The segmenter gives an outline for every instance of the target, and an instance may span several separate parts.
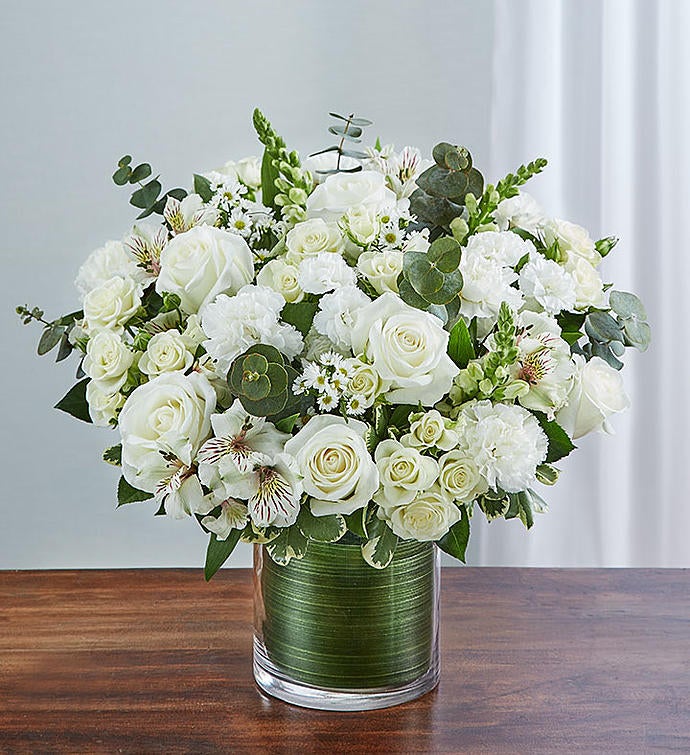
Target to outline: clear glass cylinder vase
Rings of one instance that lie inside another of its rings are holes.
[[[254,546],[254,604],[255,608],[254,675],[258,686],[273,697],[304,707],[334,710],[363,710],[388,707],[414,699],[436,687],[439,676],[438,616],[439,612],[440,557],[434,544],[400,541],[389,567],[378,571],[363,561],[359,544],[310,542],[306,555],[283,566],[274,563],[262,545]]]

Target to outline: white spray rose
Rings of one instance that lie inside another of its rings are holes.
[[[365,423],[351,419],[347,421],[343,418],[330,415],[317,415],[309,420],[306,424],[285,446],[285,453],[296,458],[305,492],[312,498],[311,509],[316,516],[338,513],[349,514],[367,505],[379,486],[378,470],[368,451],[364,438],[367,428]]]
[[[382,251],[365,251],[358,257],[357,269],[368,281],[377,293],[382,294],[388,291],[398,293],[398,279],[403,267],[403,251],[391,249],[386,249]]]
[[[317,217],[297,224],[288,232],[285,241],[288,250],[287,258],[290,263],[297,264],[306,257],[313,256],[323,252],[341,253],[344,247],[343,237],[336,223],[328,223]]]
[[[562,311],[571,311],[575,308],[576,298],[576,292],[575,283],[571,275],[555,262],[535,253],[531,257],[528,263],[521,269],[519,277],[519,285],[522,292],[532,306],[536,305],[549,314],[556,314]]]
[[[146,351],[142,356],[139,362],[139,370],[150,377],[154,377],[165,372],[186,371],[192,364],[194,360],[193,354],[188,350],[185,338],[175,328],[154,335],[148,342]]]
[[[341,226],[351,241],[359,247],[366,248],[376,241],[381,229],[381,224],[376,210],[364,205],[348,209],[341,222]]]
[[[445,535],[453,524],[459,520],[461,515],[459,509],[438,485],[434,485],[427,490],[420,491],[409,503],[403,505],[381,509],[379,516],[385,519],[395,534],[404,540],[431,541],[436,541]]]
[[[311,155],[302,161],[302,168],[311,173],[316,184],[323,183],[328,176],[328,172],[336,169],[339,163],[340,169],[345,170],[350,170],[359,167],[361,164],[359,160],[348,156],[340,156],[333,152],[328,152],[315,155]]]
[[[531,195],[521,192],[515,196],[501,201],[494,213],[494,219],[500,230],[505,231],[511,228],[519,228],[537,236],[546,221],[545,213],[537,201]]]
[[[220,168],[211,172],[225,177],[238,179],[251,188],[258,189],[261,183],[261,162],[256,156],[249,156],[237,161],[228,161]]]
[[[603,282],[595,267],[583,257],[570,253],[564,267],[574,280],[576,296],[575,309],[582,310],[592,307],[606,307],[606,298],[603,287]]]
[[[595,243],[585,228],[568,221],[553,218],[544,225],[544,237],[547,245],[551,245],[554,241],[558,242],[560,250],[583,258],[596,268],[601,263],[602,257],[596,250]]]
[[[310,293],[321,294],[348,286],[354,286],[356,282],[356,276],[354,271],[338,253],[323,252],[314,256],[306,257],[300,264],[298,270],[298,283],[304,291]]]
[[[256,277],[257,285],[269,288],[281,294],[287,303],[296,303],[304,300],[304,292],[300,287],[298,281],[298,269],[295,265],[291,264],[284,258],[278,258],[269,261],[261,270]]]
[[[313,325],[318,332],[326,336],[337,346],[343,349],[350,349],[352,345],[352,333],[356,312],[371,301],[357,286],[346,286],[337,289],[333,292],[322,297],[319,303],[319,309],[314,318]]]
[[[386,390],[387,384],[383,382],[375,369],[368,363],[356,358],[356,359],[347,360],[346,366],[350,373],[350,377],[348,381],[347,390],[349,394],[359,396],[362,401],[362,405],[365,409],[371,407],[377,397]]]
[[[438,465],[435,459],[421,454],[417,449],[405,447],[397,441],[388,438],[377,445],[375,453],[375,460],[379,473],[380,487],[373,499],[384,509],[409,503],[419,491],[427,490],[436,480],[438,475]]]
[[[134,354],[123,342],[117,334],[111,331],[103,330],[95,333],[88,341],[83,366],[83,370],[92,380],[97,382],[99,389],[103,392],[111,394],[116,393],[126,381],[128,371],[134,360]]]
[[[375,171],[361,171],[354,173],[339,173],[331,175],[322,183],[316,187],[307,200],[307,213],[310,218],[319,217],[327,220],[338,221],[349,209],[363,205],[376,212],[387,207],[395,207],[397,199],[396,194],[386,186],[385,176]]]
[[[215,407],[216,395],[206,378],[196,372],[186,376],[179,372],[162,374],[134,390],[127,400],[120,414],[119,427],[122,438],[122,468],[125,479],[136,488],[154,493],[162,480],[169,479],[176,468],[175,460],[189,468],[201,445],[208,437],[210,432],[210,417]]]
[[[121,393],[117,392],[112,393],[108,391],[103,390],[98,381],[92,380],[87,383],[86,390],[86,397],[89,410],[89,414],[95,426],[108,427],[117,417],[118,412],[125,403],[125,398]]]
[[[556,416],[557,421],[574,440],[596,430],[611,431],[606,419],[611,415],[627,409],[630,405],[630,400],[625,392],[621,374],[599,357],[593,357],[587,362],[581,355],[574,355],[577,371],[574,386],[568,398],[566,405]]]
[[[448,332],[443,329],[442,322],[433,315],[408,306],[394,293],[386,293],[357,312],[352,337],[353,353],[366,355],[382,379],[391,386],[386,398],[393,403],[421,404],[425,406],[432,406],[447,394],[459,370],[447,354]]]
[[[104,246],[92,252],[80,268],[75,283],[83,299],[89,292],[116,277],[129,278],[141,285],[147,278],[147,273],[143,268],[138,266],[133,256],[129,254],[124,244],[118,241],[108,241]]]
[[[84,318],[88,332],[103,329],[110,329],[122,333],[123,326],[137,311],[141,304],[141,288],[132,278],[115,276],[91,291],[84,298],[83,306]]]
[[[176,236],[166,245],[161,254],[161,270],[156,283],[156,291],[176,293],[180,296],[182,309],[188,313],[195,313],[222,293],[234,293],[254,278],[253,255],[246,242],[241,236],[207,225],[200,225]]]
[[[447,451],[457,445],[458,435],[452,428],[452,422],[443,417],[436,409],[423,413],[415,413],[410,416],[410,432],[401,438],[402,444],[413,448],[436,448]]]
[[[486,492],[489,487],[480,474],[478,468],[473,459],[469,458],[462,450],[452,450],[442,455],[439,459],[439,484],[442,490],[452,499],[459,502],[466,503],[473,501],[477,496]]]

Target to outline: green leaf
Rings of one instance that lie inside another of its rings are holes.
[[[569,455],[576,447],[565,431],[556,421],[548,419],[544,413],[534,411],[534,415],[540,424],[542,429],[546,435],[548,440],[548,448],[546,460],[547,463],[553,463]]]
[[[581,313],[565,312],[561,312],[556,317],[557,322],[562,331],[569,332],[575,332],[580,330],[584,324],[587,315]]]
[[[304,536],[317,542],[326,543],[331,543],[340,540],[347,530],[347,526],[344,517],[338,514],[334,514],[322,516],[315,516],[307,503],[301,507],[296,521],[296,525]]]
[[[38,355],[44,355],[51,351],[61,340],[66,330],[66,327],[61,325],[52,324],[45,328],[39,341],[37,351]]]
[[[142,163],[133,169],[129,178],[129,182],[133,184],[144,180],[150,176],[152,172],[150,164],[146,163]]]
[[[609,302],[611,307],[616,314],[624,318],[634,317],[643,321],[647,321],[647,315],[644,306],[639,298],[634,294],[627,292],[612,290],[609,294]]]
[[[389,565],[393,557],[398,542],[398,538],[387,525],[382,530],[382,534],[361,545],[363,559],[371,566],[377,569],[383,569]]]
[[[299,413],[295,413],[279,420],[274,423],[276,428],[281,432],[287,433],[291,433],[294,428],[296,421],[299,419],[300,415]]]
[[[536,473],[536,477],[539,482],[545,485],[551,486],[556,484],[560,474],[558,469],[548,464],[541,464],[537,466]]]
[[[465,555],[470,533],[470,526],[469,517],[465,506],[460,506],[461,517],[437,543],[439,547],[443,551],[465,563]]]
[[[261,180],[262,202],[263,205],[272,209],[276,209],[275,198],[278,192],[275,183],[276,179],[279,178],[279,169],[275,166],[273,157],[270,153],[268,147],[264,150],[261,167]]]
[[[130,203],[135,207],[143,209],[151,208],[155,203],[162,189],[161,183],[155,178],[133,193],[130,199]]]
[[[126,166],[130,164],[133,158],[129,155],[124,155],[118,162],[118,167],[122,167]]]
[[[206,178],[198,174],[194,174],[193,181],[194,192],[200,196],[203,202],[209,202],[212,198],[213,194],[210,181]]]
[[[612,316],[605,312],[597,311],[591,313],[587,318],[585,322],[585,331],[592,340],[602,343],[607,343],[611,341],[623,341],[622,328]]]
[[[74,417],[88,423],[92,423],[86,398],[86,387],[89,382],[89,378],[85,378],[74,385],[68,392],[54,407],[69,414]]]
[[[561,334],[561,338],[565,341],[571,346],[575,343],[581,338],[584,337],[584,333],[580,332],[581,331],[569,332],[563,331]]]
[[[123,476],[119,480],[117,492],[118,507],[126,504],[148,500],[153,498],[153,494],[149,492],[143,491],[136,488],[129,484]]]
[[[210,580],[222,566],[234,550],[241,537],[243,529],[232,529],[226,540],[218,540],[215,533],[211,533],[207,549],[204,573],[206,581]]]
[[[59,347],[58,352],[56,358],[56,362],[62,361],[68,357],[73,351],[73,347],[69,340],[68,332],[65,332],[61,338]]]
[[[284,307],[281,313],[281,318],[284,322],[292,325],[305,337],[310,329],[318,306],[318,302],[307,301],[303,301],[298,303],[287,303]]]
[[[267,544],[266,548],[271,558],[279,565],[287,565],[293,558],[299,560],[303,558],[306,553],[308,545],[308,539],[303,535],[298,526],[294,525],[290,527],[285,528],[279,536]]]
[[[626,344],[637,348],[641,351],[646,351],[651,341],[651,329],[648,323],[632,318],[623,320],[623,326]]]
[[[409,415],[418,408],[413,405],[403,404],[399,404],[393,411],[389,418],[388,423],[391,426],[401,429],[407,424]]]
[[[121,466],[122,444],[118,444],[114,446],[106,449],[103,453],[103,460],[108,463],[114,466]]]
[[[112,178],[113,182],[118,186],[122,186],[128,183],[131,173],[132,173],[131,168],[126,165],[122,165],[113,173]]]
[[[603,257],[607,256],[610,252],[617,244],[619,240],[615,237],[612,236],[610,237],[603,238],[596,241],[595,246],[596,251]]]
[[[428,302],[417,293],[408,280],[401,275],[398,281],[399,293],[402,300],[408,305],[421,310],[426,310],[428,307]]]
[[[490,521],[503,516],[509,510],[510,499],[508,494],[502,491],[495,491],[491,490],[479,497],[477,501],[479,506],[486,516],[487,520]]]
[[[355,511],[351,514],[342,516],[345,520],[348,530],[364,540],[368,539],[367,525],[366,522],[368,509],[365,507]]]
[[[461,248],[459,243],[452,237],[446,236],[442,236],[433,241],[427,253],[429,260],[440,270],[445,273],[450,273],[457,269],[460,263],[461,253]]]
[[[510,494],[511,504],[514,504],[517,509],[517,515],[528,530],[533,526],[533,514],[529,492],[525,491],[522,491],[516,494]]]
[[[468,327],[464,319],[460,318],[451,330],[448,345],[448,354],[455,364],[462,369],[466,368],[469,362],[476,357],[475,351]]]

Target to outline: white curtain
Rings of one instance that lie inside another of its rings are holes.
[[[635,291],[647,305],[654,343],[645,355],[628,350],[624,377],[634,408],[614,419],[615,437],[590,436],[579,441],[580,449],[561,465],[563,471],[558,487],[544,490],[551,512],[539,517],[527,537],[518,521],[487,524],[474,517],[471,562],[481,564],[604,566],[690,566],[690,344],[690,242],[685,226],[690,210],[690,1],[672,0],[496,0],[495,15],[491,177],[498,177],[541,154],[549,159],[548,170],[527,189],[553,214],[587,226],[595,238],[615,234],[622,240],[602,266],[604,277],[620,289]]]

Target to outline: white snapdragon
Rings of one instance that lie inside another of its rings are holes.
[[[281,257],[268,261],[255,278],[258,285],[269,288],[281,294],[287,303],[296,303],[304,300],[304,292],[301,288],[298,282],[298,267],[288,262],[285,258]]]
[[[142,284],[148,277],[146,272],[142,267],[138,266],[135,259],[127,250],[124,244],[118,241],[107,241],[104,246],[93,251],[79,269],[75,282],[82,299],[91,291],[106,283],[115,277],[132,279],[138,284]]]
[[[419,450],[404,446],[396,440],[386,439],[379,443],[375,451],[375,459],[379,474],[380,487],[373,499],[381,506],[386,508],[409,503],[418,492],[428,489],[437,480],[439,469],[436,460],[428,456],[422,455]]]
[[[114,394],[123,386],[127,378],[127,373],[134,360],[134,354],[122,340],[118,334],[107,330],[97,331],[89,340],[86,349],[86,355],[83,362],[83,370],[91,379],[97,383],[101,392],[108,394]]]
[[[218,374],[226,374],[233,360],[251,346],[260,343],[273,346],[290,359],[294,358],[301,351],[303,344],[301,334],[292,326],[279,322],[279,316],[286,302],[281,295],[265,287],[250,285],[246,285],[233,297],[222,294],[212,303],[205,307],[202,313],[202,328],[207,337],[204,346],[209,354],[215,361]]]
[[[359,257],[357,263],[357,269],[371,285],[377,293],[381,294],[389,291],[398,293],[398,279],[403,267],[403,252],[395,249],[385,249],[381,251],[365,251]]]
[[[379,517],[384,519],[396,535],[404,540],[435,541],[443,537],[448,531],[461,517],[460,510],[438,484],[434,484],[428,489],[419,491],[409,503],[401,505],[380,508]]]
[[[576,373],[574,384],[565,406],[556,414],[556,420],[572,438],[576,439],[595,430],[612,431],[607,421],[609,416],[627,409],[630,405],[630,401],[625,391],[621,374],[599,357],[593,357],[587,362],[581,355],[575,355]]]
[[[170,329],[152,336],[147,345],[146,351],[141,357],[138,365],[141,372],[150,377],[154,377],[165,372],[185,371],[193,365],[194,357],[188,348],[188,341],[175,329]]]
[[[505,231],[511,228],[519,228],[537,237],[547,220],[546,216],[541,206],[532,196],[525,192],[520,192],[516,196],[505,199],[500,202],[494,213],[494,220],[501,231]]]
[[[439,401],[449,390],[459,370],[447,354],[448,332],[444,330],[442,322],[432,314],[415,309],[406,304],[394,293],[386,293],[357,312],[352,336],[353,352],[357,355],[363,354],[373,365],[379,375],[390,387],[386,395],[391,403],[406,403],[430,406]]]
[[[140,286],[133,278],[116,276],[108,280],[90,291],[84,298],[83,304],[84,318],[87,330],[90,332],[102,329],[110,329],[117,332],[122,332],[124,324],[135,315],[141,304],[142,291]]]
[[[319,308],[314,317],[313,324],[316,330],[320,333],[327,336],[335,345],[344,349],[350,349],[352,345],[352,333],[356,312],[361,308],[370,303],[370,299],[357,286],[345,286],[325,295],[320,299]]]
[[[457,426],[460,442],[460,450],[464,451],[466,456],[474,460],[481,475],[491,488],[499,487],[508,492],[518,492],[532,485],[536,478],[536,467],[545,460],[548,443],[547,438],[536,419],[529,411],[517,405],[493,404],[487,400],[467,404],[462,407]]]
[[[356,282],[356,276],[354,270],[348,265],[340,254],[328,252],[322,252],[303,259],[298,268],[298,282],[303,291],[310,293],[321,294],[348,286],[354,286]]]
[[[353,173],[338,173],[331,175],[314,189],[307,201],[307,213],[310,218],[318,217],[325,220],[338,221],[352,208],[364,205],[374,212],[395,206],[397,198],[394,192],[387,187],[384,175],[376,171],[365,170]]]
[[[296,265],[305,258],[324,252],[342,253],[344,246],[343,237],[336,223],[328,223],[320,218],[313,218],[297,224],[288,232],[285,241],[287,249],[287,260]]]
[[[254,277],[253,255],[246,242],[239,235],[207,225],[200,225],[176,236],[163,249],[160,260],[161,270],[155,287],[159,293],[170,292],[180,295],[182,309],[188,313],[195,313],[222,293],[235,293],[244,285],[249,283]]]
[[[531,306],[538,306],[549,314],[555,314],[564,310],[571,311],[575,308],[576,300],[576,287],[572,276],[562,267],[552,260],[547,259],[540,254],[533,254],[528,262],[520,271],[519,280],[520,289]]]
[[[427,412],[411,414],[409,418],[410,424],[410,432],[402,436],[401,444],[415,448],[436,448],[447,451],[454,447],[458,441],[458,436],[453,427],[453,422],[443,417],[437,410],[433,409]]]
[[[106,427],[110,426],[117,417],[119,411],[125,403],[125,397],[117,391],[113,392],[103,389],[102,384],[95,380],[91,380],[87,383],[86,390],[86,398],[91,419],[94,425],[99,426]]]

